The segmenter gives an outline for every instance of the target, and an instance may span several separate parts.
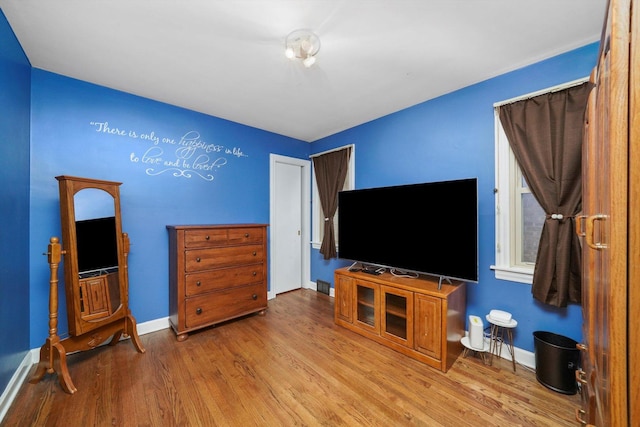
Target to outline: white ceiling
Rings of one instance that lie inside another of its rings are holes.
[[[607,0],[182,0],[0,0],[0,5],[33,67],[149,98],[306,141],[318,139],[600,39]],[[311,28],[320,37],[322,45],[315,65],[309,69],[284,57],[285,35],[298,28]]]

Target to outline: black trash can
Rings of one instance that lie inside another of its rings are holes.
[[[577,393],[577,384],[575,372],[579,365],[579,350],[576,348],[577,342],[570,338],[549,332],[539,331],[533,332],[534,338],[534,344],[536,371],[536,377],[539,382],[548,388],[557,392],[565,394],[572,395]]]

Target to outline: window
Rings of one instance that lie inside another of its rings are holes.
[[[315,177],[315,173],[312,167],[313,181],[312,208],[312,247],[315,249],[320,249],[322,242],[322,238],[324,231],[324,217],[319,200],[317,185]],[[343,190],[350,190],[355,188],[355,145],[352,144],[347,174],[344,185]],[[336,240],[336,245],[339,246],[338,223],[338,211],[336,211],[336,215],[334,219],[335,234]],[[349,146],[345,146],[334,149],[337,150],[346,148]],[[315,155],[320,155],[325,153],[318,153]]]
[[[546,214],[537,201],[529,189],[525,179],[522,176],[520,169],[518,167],[517,172],[517,180],[520,185],[516,187],[516,200],[520,202],[516,204],[516,212],[515,217],[517,218],[515,230],[517,232],[515,241],[520,243],[514,247],[516,251],[515,258],[516,265],[529,266],[535,265],[540,237]]]
[[[496,278],[501,279],[531,284],[537,253],[540,235],[545,218],[545,213],[532,194],[519,168],[503,129],[496,108],[495,113],[496,145],[495,153],[496,183],[496,265],[492,266],[495,272]]]

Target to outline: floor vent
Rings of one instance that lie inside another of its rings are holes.
[[[317,285],[317,291],[323,293],[327,295],[330,295],[330,283],[322,280],[318,280],[316,281]]]

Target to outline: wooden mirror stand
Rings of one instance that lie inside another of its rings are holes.
[[[112,337],[109,345],[116,345],[122,336],[129,337],[138,352],[145,353],[138,336],[136,322],[130,311],[128,303],[128,272],[127,260],[129,249],[128,235],[122,232],[121,224],[119,187],[122,183],[58,175],[60,196],[61,224],[65,251],[61,246],[57,237],[51,237],[47,252],[50,269],[49,336],[40,351],[40,360],[36,371],[30,382],[37,383],[48,373],[57,372],[63,390],[71,394],[77,390],[71,381],[66,362],[66,354],[93,349]],[[64,254],[65,288],[69,337],[61,340],[57,333],[58,315],[58,266]]]

